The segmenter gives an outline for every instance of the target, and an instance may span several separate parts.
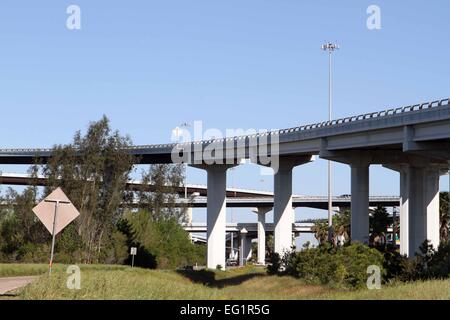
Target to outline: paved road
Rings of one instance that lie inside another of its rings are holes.
[[[35,280],[38,276],[23,276],[21,277],[14,277],[0,278],[0,295],[3,295],[9,292],[23,287]]]

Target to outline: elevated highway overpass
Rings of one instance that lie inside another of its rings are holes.
[[[238,233],[244,228],[250,233],[258,233],[258,228],[257,223],[226,223],[226,232],[233,232]],[[198,233],[207,233],[207,223],[184,223],[183,227],[187,232]],[[298,233],[312,233],[314,224],[312,223],[293,223],[292,228],[293,232]],[[275,224],[271,223],[265,223],[265,232],[274,232],[275,228]]]
[[[226,206],[232,208],[242,208],[273,207],[274,203],[274,196],[273,192],[238,188],[227,188],[227,193]],[[24,186],[33,184],[44,187],[47,183],[47,179],[43,175],[39,175],[33,178],[28,174],[18,173],[4,173],[0,172],[0,185],[5,185]],[[305,207],[324,210],[328,208],[328,198],[324,196],[292,195],[292,204],[293,208],[298,208]],[[197,194],[188,201],[187,206],[193,208],[207,208],[207,186],[188,184],[187,189],[188,195]],[[397,196],[371,196],[369,202],[369,207],[375,207],[379,206],[388,207],[398,207],[401,199]],[[349,208],[351,204],[351,195],[332,196],[333,207],[342,208]],[[142,184],[141,181],[134,180],[128,182],[127,185],[131,190],[142,190],[143,187],[150,191],[154,190],[154,186],[149,184]],[[180,196],[184,196],[185,191],[183,186],[175,188]],[[184,199],[178,199],[179,205],[187,203]]]
[[[368,242],[369,236],[369,167],[373,164],[379,164],[400,174],[399,181],[400,188],[401,252],[412,257],[426,238],[436,247],[439,243],[439,176],[448,171],[450,158],[450,98],[430,102],[353,116],[346,118],[251,135],[176,144],[163,144],[128,147],[126,151],[136,157],[136,163],[185,163],[207,171],[209,196],[207,201],[208,249],[207,259],[209,268],[214,268],[218,265],[225,265],[225,241],[226,173],[228,168],[239,164],[244,157],[255,163],[274,168],[274,200],[273,205],[275,229],[275,251],[281,253],[291,246],[292,220],[292,171],[294,167],[306,164],[313,160],[314,156],[346,164],[351,167],[351,231],[352,241]],[[37,158],[44,163],[53,155],[51,149],[2,149],[0,153],[0,164],[33,164]]]
[[[326,151],[355,150],[363,151],[368,150],[375,152],[371,156],[371,163],[385,164],[387,160],[397,163],[401,160],[408,161],[405,152],[424,156],[423,150],[428,150],[427,156],[444,163],[448,160],[450,153],[449,149],[450,137],[448,130],[450,123],[450,98],[431,102],[396,108],[307,125],[278,130],[259,134],[177,144],[175,143],[133,146],[126,149],[128,153],[136,156],[136,163],[145,164],[152,164],[173,163],[174,150],[182,154],[184,150],[191,150],[191,155],[183,154],[185,162],[192,164],[201,164],[207,159],[222,160],[225,164],[227,159],[236,164],[243,158],[250,158],[251,154],[252,142],[268,144],[276,137],[279,144],[279,152],[277,156],[283,157],[287,156],[316,155],[331,157]],[[14,149],[0,149],[0,164],[34,164],[37,158],[44,163],[52,156],[52,149],[46,148],[16,148]],[[194,157],[194,153],[202,153],[211,145],[224,150],[234,150],[234,152],[217,153],[208,157]],[[377,152],[383,150],[392,150],[392,154]],[[242,149],[246,152],[239,152],[235,149]]]

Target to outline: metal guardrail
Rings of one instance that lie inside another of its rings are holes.
[[[248,201],[250,202],[267,201],[272,200],[273,196],[268,197],[266,196],[262,196],[260,197],[246,197],[228,198],[227,201],[232,202],[244,202]],[[327,202],[328,196],[319,196],[297,195],[292,195],[293,201],[297,201],[301,200],[306,201],[322,201]],[[369,200],[372,202],[375,201],[399,201],[399,196],[384,196],[370,196]],[[333,202],[346,201],[350,201],[352,197],[346,196],[332,196]],[[206,196],[199,196],[194,198],[194,202],[200,203],[208,201]]]
[[[353,116],[317,123],[260,133],[249,135],[224,138],[181,143],[156,144],[150,145],[138,145],[125,148],[127,150],[151,149],[172,148],[176,146],[206,144],[227,142],[261,137],[273,135],[279,135],[302,131],[306,131],[316,129],[360,121],[379,118],[405,113],[427,109],[436,108],[450,105],[450,98],[402,107],[383,110],[378,112],[374,112]],[[0,153],[19,153],[23,152],[27,153],[34,152],[50,152],[53,150],[49,148],[15,148],[11,149],[0,149]]]

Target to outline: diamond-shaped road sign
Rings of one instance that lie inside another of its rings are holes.
[[[53,235],[53,227],[55,231],[55,235],[65,228],[66,226],[80,215],[78,211],[61,189],[62,188],[58,188],[49,195],[42,201],[32,209],[35,214],[44,225],[49,232]],[[58,205],[57,212],[57,219],[55,220],[55,206]],[[53,226],[54,221],[56,226]]]

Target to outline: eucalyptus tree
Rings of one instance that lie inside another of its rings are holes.
[[[82,135],[80,131],[76,132],[72,143],[65,145],[56,145],[53,149],[53,155],[44,168],[43,173],[49,179],[45,192],[47,194],[57,187],[61,187],[80,212],[80,216],[75,222],[78,235],[81,237],[83,260],[88,263],[94,262],[101,258],[105,246],[109,241],[115,229],[115,225],[122,215],[122,204],[129,197],[129,193],[126,189],[126,184],[132,171],[133,159],[126,150],[133,143],[129,137],[123,136],[117,131],[111,131],[108,118],[104,117],[98,121],[90,123],[86,134]]]
[[[187,198],[181,197],[179,191],[184,189],[184,172],[182,164],[156,164],[150,166],[142,172],[142,183],[136,193],[136,198],[137,208],[149,211],[151,219],[156,221],[174,219],[179,222],[184,222],[189,204],[193,201],[192,197]]]

